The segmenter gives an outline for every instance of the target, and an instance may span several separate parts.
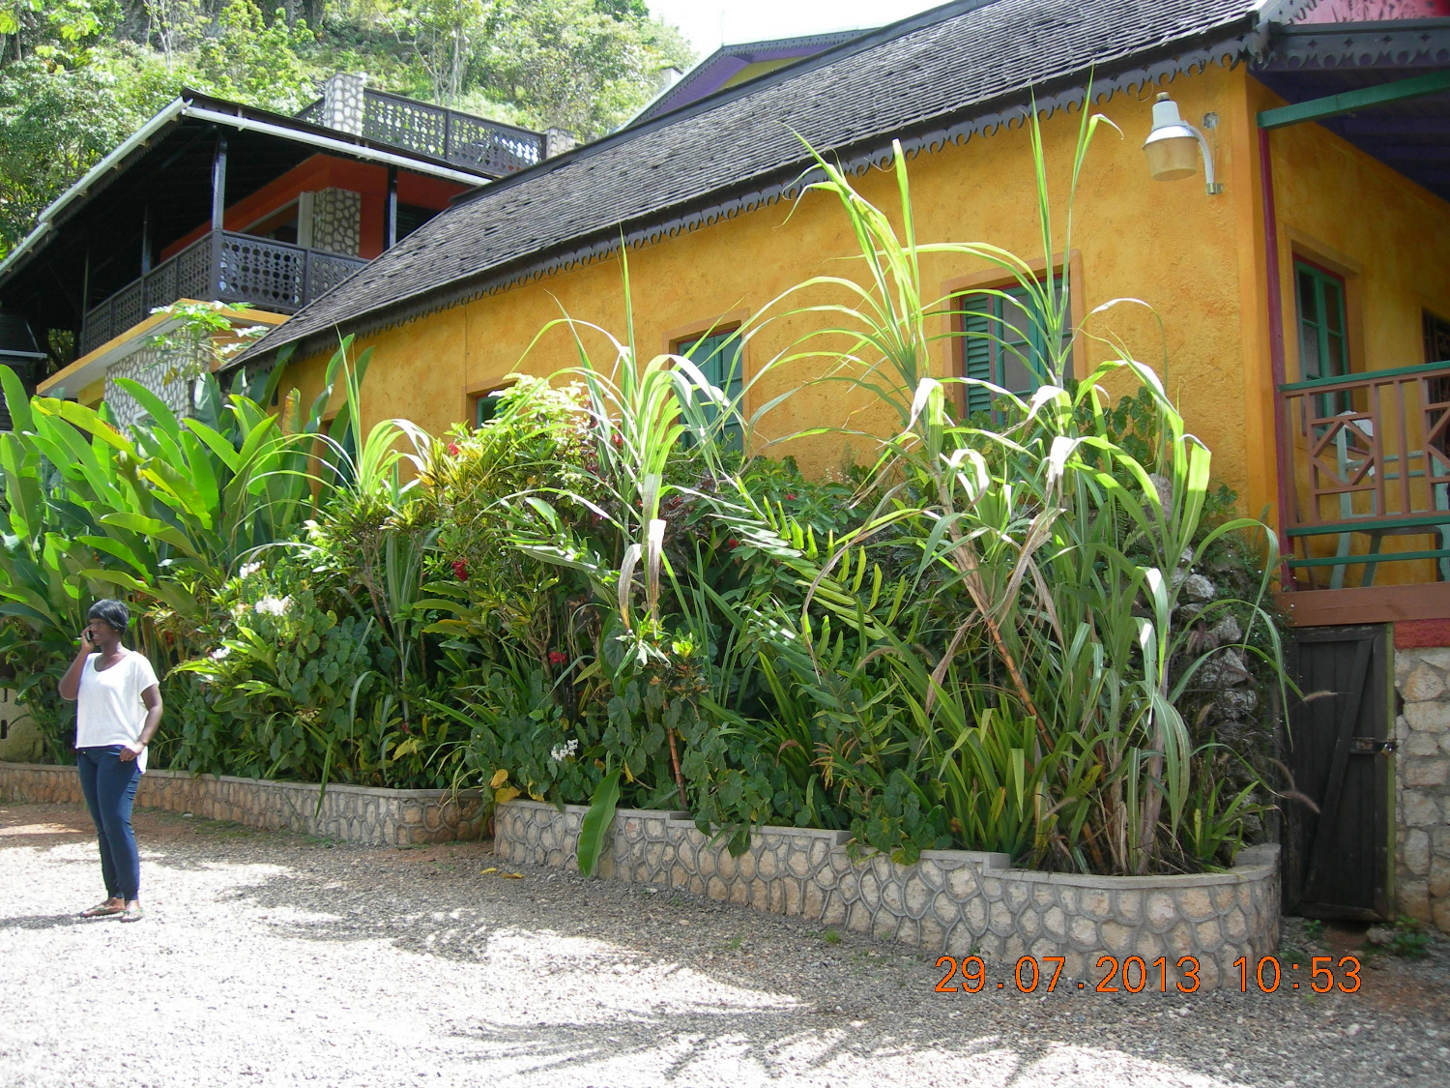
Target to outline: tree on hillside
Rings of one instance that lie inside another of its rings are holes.
[[[656,92],[664,68],[688,65],[691,53],[676,30],[650,19],[644,0],[0,0],[0,257],[32,228],[38,213],[95,162],[185,87],[282,112],[293,112],[315,96],[318,82],[339,70],[366,71],[376,86],[486,112],[533,128],[563,127],[584,138],[597,137],[627,118]]]
[[[391,21],[400,42],[409,48],[428,75],[434,101],[444,105],[454,106],[468,85],[475,54],[489,30],[490,5],[488,0],[406,0],[392,14]]]
[[[652,20],[642,0],[408,0],[393,11],[392,21],[400,41],[406,42],[429,77],[433,100],[453,106],[466,91],[481,91],[489,98],[516,107],[536,128],[562,127],[588,139],[602,134],[626,119],[655,92],[665,68],[687,66],[692,54],[678,31]]]
[[[482,82],[497,87],[501,97],[518,105],[537,120],[539,127],[559,126],[587,138],[600,135],[627,119],[655,92],[667,67],[687,67],[693,55],[678,31],[636,13],[644,6],[636,0],[504,0],[496,5],[493,28],[480,61]]]
[[[252,0],[230,0],[220,16],[215,32],[200,39],[194,70],[198,77],[193,84],[221,97],[256,104],[285,114],[294,112],[316,98],[313,73],[299,55],[310,48],[313,40],[304,22],[289,26],[279,10],[269,24]]]

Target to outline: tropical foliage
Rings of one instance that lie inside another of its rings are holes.
[[[897,156],[900,203],[887,214],[823,160],[813,188],[837,201],[862,245],[857,272],[803,283],[730,338],[738,343],[779,322],[810,330],[757,370],[816,373],[883,419],[870,460],[837,479],[808,479],[790,463],[745,456],[769,404],[743,419],[739,405],[685,355],[641,356],[634,340],[561,318],[547,333],[573,338],[578,364],[548,380],[518,377],[486,424],[431,438],[402,420],[355,427],[368,358],[334,357],[325,390],[304,416],[294,393],[270,416],[275,377],[224,397],[213,378],[199,379],[196,414],[180,421],[139,386],[127,386],[150,413],[130,434],[116,432],[101,412],[23,395],[5,379],[17,431],[0,439],[5,484],[4,647],[63,757],[66,727],[49,694],[91,595],[122,592],[144,609],[143,644],[167,669],[168,728],[157,755],[177,768],[384,785],[477,785],[501,802],[519,796],[592,805],[580,847],[586,868],[617,804],[682,809],[738,852],[762,822],[849,830],[855,845],[911,860],[923,849],[953,846],[1005,851],[1027,866],[1104,873],[1192,871],[1227,863],[1266,807],[1263,700],[1282,681],[1277,628],[1264,606],[1274,538],[1211,489],[1211,454],[1190,432],[1153,371],[1110,343],[1092,376],[1076,382],[1069,361],[1091,338],[1068,320],[1067,284],[990,245],[917,243],[903,157]],[[928,361],[952,300],[924,296],[921,262],[944,258],[994,264],[1031,300],[1036,391],[1029,395],[934,371]],[[1045,252],[1070,250],[1073,209],[1057,224],[1044,200],[1040,211]],[[992,410],[967,414],[968,389],[985,389]],[[1097,123],[1085,116],[1075,175]]]

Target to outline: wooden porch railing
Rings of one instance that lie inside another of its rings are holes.
[[[1450,575],[1450,361],[1349,375],[1341,378],[1281,385],[1283,442],[1289,463],[1294,508],[1288,512],[1286,529],[1294,555],[1289,566],[1311,572],[1329,567],[1332,588],[1342,588],[1347,567],[1364,564],[1361,585],[1371,585],[1379,562],[1435,560],[1443,580]],[[1381,551],[1383,537],[1393,535],[1423,538],[1407,551]],[[1333,537],[1335,552],[1313,542]],[[1355,540],[1366,541],[1367,548],[1356,551]]]
[[[363,137],[407,149],[498,178],[536,164],[545,157],[545,136],[540,133],[382,91],[364,90]],[[316,124],[325,124],[322,99],[296,114],[299,119]]]
[[[291,313],[332,288],[368,262],[364,260],[238,233],[212,231],[86,313],[82,331],[80,353],[86,354],[143,321],[153,310],[186,298],[248,305],[275,312]]]

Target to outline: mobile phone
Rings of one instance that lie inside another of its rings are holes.
[[[84,640],[88,643],[93,644],[94,641],[92,633],[87,627],[83,633]]]

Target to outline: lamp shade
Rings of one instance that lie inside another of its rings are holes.
[[[1161,181],[1179,180],[1194,175],[1198,169],[1199,141],[1196,131],[1182,121],[1176,104],[1165,94],[1160,94],[1153,107],[1153,127],[1143,147],[1152,178]]]

